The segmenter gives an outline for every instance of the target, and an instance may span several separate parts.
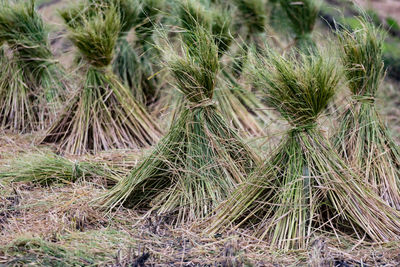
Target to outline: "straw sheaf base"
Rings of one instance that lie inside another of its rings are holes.
[[[55,112],[51,104],[47,103],[41,92],[33,92],[29,85],[25,82],[26,78],[23,71],[15,60],[9,58],[5,55],[0,55],[0,63],[3,69],[0,74],[0,127],[5,130],[17,133],[26,133],[38,130],[43,130],[54,117],[53,112]]]
[[[338,133],[334,138],[335,146],[339,152],[351,166],[356,166],[364,173],[363,177],[365,182],[370,184],[376,193],[390,205],[396,209],[400,209],[400,152],[397,146],[392,139],[388,130],[382,121],[375,107],[373,100],[365,102],[352,102],[341,118],[339,120],[341,123]]]
[[[155,149],[132,173],[113,188],[102,200],[102,206],[110,210],[123,204],[130,207],[143,207],[155,210],[157,214],[173,215],[173,220],[177,223],[199,219],[209,215],[211,211],[220,201],[224,200],[236,185],[244,180],[247,174],[254,168],[258,161],[258,157],[244,144],[234,131],[229,128],[213,106],[205,106],[184,110],[168,134],[162,139]]]
[[[72,154],[81,154],[89,152],[95,153],[102,150],[130,148],[136,148],[148,146],[156,142],[161,134],[160,130],[156,124],[140,104],[136,102],[128,90],[121,84],[117,80],[114,75],[105,70],[101,70],[94,68],[89,68],[85,82],[80,92],[72,99],[58,120],[53,125],[42,142],[54,142],[59,143],[59,150]]]
[[[396,211],[385,204],[371,188],[363,184],[358,176],[350,170],[347,166],[329,146],[324,137],[318,132],[314,130],[306,130],[299,132],[293,132],[281,145],[271,162],[267,164],[259,170],[232,195],[226,202],[220,205],[208,231],[214,233],[233,222],[250,225],[255,228],[255,237],[271,241],[271,245],[286,250],[297,248],[306,248],[310,246],[312,238],[317,235],[329,233],[336,236],[349,235],[359,239],[365,236],[379,242],[386,242],[399,239],[400,215]]]
[[[13,67],[12,64],[8,64],[0,58],[3,68],[0,78],[0,123],[1,128],[15,132],[28,132],[36,128],[39,120],[38,114],[34,110],[34,101],[30,91],[24,82],[20,71]],[[10,71],[14,71],[17,70],[13,75]]]

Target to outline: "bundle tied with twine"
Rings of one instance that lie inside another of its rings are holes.
[[[253,73],[256,83],[266,89],[266,100],[289,122],[292,127],[283,139],[269,160],[251,175],[248,180],[238,187],[229,199],[218,207],[207,231],[213,233],[229,226],[234,222],[239,226],[247,225],[252,227],[257,238],[268,240],[272,246],[285,250],[307,247],[316,235],[330,233],[352,235],[359,240],[362,236],[366,235],[375,241],[398,240],[400,231],[400,214],[382,201],[372,188],[362,182],[359,176],[351,170],[334,149],[318,127],[317,120],[326,108],[333,95],[341,75],[334,62],[328,55],[318,56],[303,56],[293,55],[287,58],[271,53],[267,56],[259,56],[255,58]]]
[[[121,27],[119,15],[116,6],[111,5],[104,9],[98,9],[97,16],[92,16],[79,18],[75,24],[68,23],[69,37],[78,49],[87,65],[84,74],[84,78],[76,95],[65,107],[58,119],[49,129],[43,142],[54,142],[58,144],[58,149],[71,154],[81,154],[89,152],[95,153],[102,150],[145,147],[156,142],[161,134],[159,127],[140,104],[134,98],[130,91],[120,83],[117,77],[112,73],[111,64],[114,53],[114,49]]]
[[[6,58],[2,58],[6,61],[2,72],[0,84],[1,88],[0,103],[0,121],[2,127],[15,132],[27,132],[35,130],[43,129],[47,126],[55,119],[57,112],[70,89],[68,78],[59,63],[54,59],[50,49],[47,30],[42,19],[35,10],[33,0],[32,2],[10,3],[3,3],[0,12],[0,40],[2,40],[7,44],[8,50]]]
[[[242,182],[253,169],[258,161],[257,157],[220,115],[212,98],[217,81],[217,77],[219,70],[218,49],[211,35],[205,30],[199,27],[192,34],[193,42],[190,46],[181,42],[181,50],[177,54],[170,43],[164,50],[164,54],[167,58],[166,65],[175,79],[175,85],[185,96],[186,106],[165,136],[149,156],[124,179],[117,184],[101,201],[103,207],[109,210],[123,205],[132,207],[149,209],[148,213],[155,212],[160,215],[171,215],[172,220],[177,224],[202,218],[210,214],[211,210],[231,192],[238,183]]]
[[[292,0],[281,0],[280,2],[283,10],[284,10],[290,22],[291,29],[295,35],[295,44],[298,49],[305,53],[312,53],[317,52],[317,48],[312,38],[312,34],[315,24],[317,20],[321,4],[321,0],[302,0],[298,1]]]
[[[231,125],[243,135],[248,136],[258,136],[266,133],[264,126],[270,124],[273,118],[270,112],[252,92],[244,88],[240,85],[229,71],[222,67],[222,71],[218,76],[219,84],[214,93],[214,100],[218,103],[218,107],[224,118],[230,121]],[[232,20],[227,9],[221,6],[207,9],[206,7],[197,1],[191,0],[183,0],[178,6],[178,12],[181,27],[183,28],[183,39],[185,43],[189,44],[193,43],[191,32],[199,25],[209,30],[212,34],[214,41],[218,48],[219,57],[222,58],[229,49],[232,41],[231,28]],[[183,102],[183,95],[179,95],[176,107],[173,113],[173,120],[177,118],[182,110]]]
[[[154,66],[153,58],[157,56],[155,54],[153,35],[154,26],[158,19],[159,14],[163,7],[163,0],[109,0],[105,1],[95,0],[90,0],[76,4],[59,12],[64,21],[72,27],[79,24],[82,17],[87,17],[97,16],[97,11],[107,9],[111,4],[117,8],[121,22],[121,29],[116,44],[114,57],[112,63],[112,67],[113,71],[126,87],[130,88],[136,100],[144,105],[150,105],[157,99],[160,85],[158,81],[157,77],[153,77],[157,71]],[[136,34],[133,39],[133,32]]]
[[[382,58],[382,48],[384,37],[380,30],[368,22],[368,18],[359,18],[361,28],[353,32],[344,28],[337,33],[341,47],[341,57],[344,65],[349,88],[352,94],[350,102],[339,118],[340,126],[332,139],[341,156],[343,156],[349,164],[358,168],[364,173],[364,181],[370,184],[379,195],[391,206],[400,209],[400,152],[378,112],[375,103],[376,94],[384,77],[384,64]]]

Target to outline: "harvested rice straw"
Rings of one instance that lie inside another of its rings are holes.
[[[104,164],[80,161],[72,161],[57,155],[50,153],[34,153],[25,155],[20,158],[13,161],[7,166],[2,166],[0,173],[0,180],[8,180],[11,182],[30,182],[44,186],[50,185],[54,183],[69,183],[96,178],[106,178],[110,183],[115,184],[119,179],[119,174],[109,168]]]
[[[216,88],[214,95],[214,99],[218,102],[218,106],[225,119],[229,121],[232,126],[239,131],[240,134],[247,136],[258,136],[266,134],[265,126],[270,124],[274,120],[271,113],[251,91],[244,89],[228,71],[223,68],[219,77],[221,86]],[[230,31],[231,25],[231,20],[229,12],[221,7],[212,9],[207,9],[201,3],[191,0],[182,0],[178,10],[181,27],[188,31],[187,35],[183,32],[184,40],[189,44],[193,42],[190,40],[191,32],[199,25],[208,29],[212,32],[216,44],[218,48],[219,57],[222,58],[225,52],[229,49],[232,38]],[[181,102],[177,104],[178,108],[175,109],[173,117],[176,118],[182,108],[178,106],[183,104],[181,95]]]
[[[153,48],[154,44],[153,35],[154,25],[157,21],[164,2],[163,0],[109,0],[105,1],[95,0],[88,0],[74,5],[67,9],[61,10],[60,14],[64,21],[72,27],[80,22],[82,16],[88,17],[97,16],[98,9],[105,10],[111,5],[116,6],[120,16],[121,22],[121,29],[116,44],[114,57],[112,63],[112,67],[113,71],[124,84],[126,87],[130,88],[136,100],[143,105],[151,105],[158,97],[159,85],[157,77],[151,77],[156,73],[152,58],[157,50]],[[130,40],[130,36],[133,31],[135,35],[134,41]]]
[[[0,128],[8,131],[20,133],[30,132],[38,127],[40,123],[40,117],[37,104],[37,100],[31,88],[28,87],[24,81],[24,77],[23,72],[14,57],[7,55],[9,50],[3,47],[0,52],[0,65],[2,66],[2,70],[0,73]]]
[[[58,62],[54,60],[50,47],[47,30],[42,19],[35,10],[33,0],[32,2],[10,3],[3,3],[0,12],[0,40],[4,40],[7,44],[11,53],[10,61],[5,68],[8,72],[2,79],[1,84],[2,90],[0,102],[0,114],[3,127],[9,130],[17,132],[26,132],[45,128],[50,122],[54,120],[63,100],[70,89],[66,74]]]
[[[393,140],[389,132],[377,110],[375,103],[376,94],[384,77],[384,65],[382,57],[383,34],[363,17],[359,20],[362,28],[353,32],[343,28],[337,34],[342,48],[341,53],[349,88],[352,94],[351,101],[339,118],[340,126],[333,139],[336,148],[349,164],[364,172],[363,181],[370,184],[379,195],[391,206],[400,209],[400,150]]]
[[[102,150],[146,147],[156,142],[161,134],[161,130],[142,106],[134,98],[129,90],[121,84],[112,72],[111,67],[115,44],[121,29],[119,14],[116,7],[111,6],[106,9],[99,9],[96,16],[83,17],[72,24],[68,24],[70,33],[69,37],[79,50],[87,65],[85,76],[76,95],[66,106],[62,114],[49,130],[42,142],[56,142],[59,146],[59,150],[72,154],[81,154],[89,152],[95,153]]]
[[[292,0],[281,0],[280,2],[283,9],[285,11],[290,22],[291,28],[295,35],[295,43],[296,47],[305,53],[312,53],[317,51],[316,45],[312,38],[312,34],[315,24],[317,20],[321,4],[321,0],[302,0],[298,1]]]
[[[253,73],[257,84],[266,88],[266,99],[292,126],[271,158],[234,192],[230,198],[216,209],[216,215],[212,220],[207,232],[214,233],[235,223],[239,226],[251,226],[257,238],[268,240],[274,246],[284,250],[308,247],[314,235],[331,233],[336,234],[341,231],[352,234],[359,239],[365,234],[374,241],[383,242],[400,239],[400,214],[382,201],[370,186],[361,182],[359,176],[351,170],[334,149],[318,127],[317,120],[326,108],[334,93],[341,75],[334,61],[327,55],[300,55],[293,55],[287,59],[270,52],[268,56],[259,56],[255,59]]]
[[[139,74],[138,73],[137,87],[141,88],[145,97],[146,105],[153,105],[158,102],[162,96],[161,91],[164,85],[163,78],[159,75],[161,60],[162,56],[156,48],[155,35],[155,26],[160,21],[163,9],[165,4],[165,0],[141,0],[141,9],[138,18],[141,23],[135,27],[136,40],[134,46],[139,56],[138,66]]]
[[[258,158],[227,123],[222,117],[212,99],[217,80],[219,69],[218,49],[211,35],[204,28],[197,28],[192,34],[192,45],[182,43],[179,53],[174,51],[171,44],[164,50],[164,54],[167,58],[167,65],[175,79],[175,85],[185,96],[186,104],[185,109],[180,114],[168,133],[160,142],[150,155],[124,179],[119,182],[100,202],[104,208],[110,210],[121,205],[138,208],[145,208],[160,215],[173,215],[173,221],[177,224],[200,219],[210,215],[211,210],[219,203],[228,196],[238,183],[242,182],[257,164]]]

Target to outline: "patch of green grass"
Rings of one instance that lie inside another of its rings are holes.
[[[48,266],[87,266],[95,263],[95,257],[84,250],[79,250],[69,249],[65,246],[43,240],[39,238],[18,238],[9,245],[1,250],[9,259],[6,266],[23,266],[27,265]]]
[[[381,23],[382,23],[379,15],[376,11],[369,9],[370,10],[366,10],[366,15],[370,18],[371,22],[377,26],[381,25]]]
[[[386,22],[391,29],[398,31],[400,31],[400,26],[396,19],[393,18],[389,16],[386,18]]]

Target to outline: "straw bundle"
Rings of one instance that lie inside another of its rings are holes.
[[[142,104],[145,104],[145,97],[143,92],[139,86],[137,81],[140,79],[139,71],[140,69],[138,56],[132,45],[128,40],[128,34],[140,21],[138,18],[139,11],[141,7],[138,1],[132,0],[113,1],[108,1],[111,2],[116,2],[120,14],[121,24],[121,29],[116,43],[114,61],[113,59],[112,65],[113,71],[124,84],[126,87],[130,88],[136,100]]]
[[[316,48],[315,44],[312,38],[312,34],[315,24],[317,20],[320,8],[321,2],[320,0],[302,0],[298,1],[290,0],[281,0],[280,2],[283,9],[285,11],[290,22],[291,28],[295,35],[295,44],[297,48],[304,52],[315,52]]]
[[[121,21],[121,29],[116,44],[114,58],[112,62],[113,71],[126,87],[130,88],[136,100],[145,105],[150,105],[157,99],[160,85],[156,77],[151,77],[157,72],[155,69],[153,59],[156,49],[153,49],[154,42],[153,37],[153,32],[154,26],[157,21],[164,2],[163,0],[109,0],[105,1],[93,0],[87,0],[86,2],[82,2],[68,9],[60,11],[60,14],[66,23],[73,27],[73,24],[79,24],[80,18],[96,16],[98,11],[107,9],[109,5],[113,5],[117,8]],[[129,37],[133,31],[135,33],[135,37],[133,41]]]
[[[217,110],[212,98],[217,81],[217,77],[219,70],[218,49],[209,33],[199,27],[191,37],[194,42],[190,45],[183,44],[179,55],[173,51],[172,45],[165,53],[167,60],[167,65],[175,79],[175,86],[185,95],[186,103],[185,110],[180,114],[168,133],[160,142],[151,154],[128,176],[115,186],[102,200],[103,207],[111,209],[123,204],[130,207],[140,207],[149,208],[159,214],[173,214],[176,223],[195,220],[207,216],[213,208],[229,194],[236,185],[244,180],[246,176],[254,167],[257,161],[257,156],[243,142],[234,130],[230,128]]]
[[[227,70],[223,69],[218,77],[220,80],[220,86],[216,88],[214,95],[214,100],[218,102],[218,106],[220,111],[223,115],[241,134],[253,136],[264,134],[264,125],[271,123],[271,114],[252,92],[243,88]],[[221,7],[217,7],[208,9],[199,2],[191,0],[183,0],[179,7],[178,13],[181,25],[188,33],[183,33],[185,43],[189,44],[193,43],[191,32],[200,25],[212,32],[214,41],[218,48],[220,59],[229,48],[232,41],[232,38],[230,30],[232,21],[229,12]],[[180,113],[181,108],[176,108],[174,118]],[[178,105],[183,105],[183,100]]]
[[[24,81],[24,76],[17,61],[12,56],[8,57],[8,49],[1,49],[0,62],[2,69],[0,73],[0,126],[1,128],[9,131],[22,133],[29,132],[39,127],[39,125],[45,122],[40,123],[41,116],[45,115],[40,113],[38,100],[31,89],[27,85]]]
[[[70,32],[69,37],[79,50],[87,65],[84,78],[76,95],[66,106],[63,112],[49,130],[43,142],[55,142],[59,144],[59,149],[72,154],[80,154],[88,152],[94,152],[116,148],[131,148],[144,147],[152,144],[157,141],[160,135],[160,129],[145,110],[133,97],[129,90],[123,86],[112,72],[110,64],[113,58],[114,47],[121,29],[119,14],[116,7],[111,7],[98,10],[97,16],[82,17],[73,24],[67,24]]]
[[[157,50],[153,48],[154,44],[153,36],[154,26],[157,22],[159,14],[163,7],[164,0],[152,0],[130,1],[124,0],[125,4],[121,6],[121,10],[130,10],[132,14],[127,14],[123,16],[122,24],[126,27],[121,31],[125,33],[118,39],[115,58],[113,62],[113,70],[127,86],[131,88],[136,99],[144,105],[149,105],[155,102],[158,98],[160,85],[157,77],[153,76],[158,70],[155,66],[154,57],[157,56]],[[127,40],[126,33],[133,28],[136,35],[135,41],[131,43]],[[135,7],[135,11],[132,7]]]
[[[0,105],[0,118],[2,127],[14,131],[21,132],[25,132],[44,128],[54,119],[60,103],[64,100],[69,88],[64,71],[54,59],[49,47],[48,32],[41,18],[35,10],[33,2],[29,3],[20,3],[14,4],[8,3],[4,3],[0,11],[0,40],[4,40],[9,48],[9,55],[2,74],[1,82]]]
[[[238,188],[228,200],[217,208],[216,214],[208,231],[212,233],[235,222],[239,225],[250,224],[253,228],[256,237],[270,241],[272,245],[285,250],[296,248],[306,248],[315,234],[342,231],[359,238],[365,234],[375,241],[397,240],[399,235],[400,214],[384,203],[372,189],[362,183],[359,178],[340,157],[317,126],[317,120],[326,108],[333,95],[341,75],[334,62],[327,57],[313,56],[309,57],[303,56],[300,63],[294,55],[289,59],[269,53],[268,57],[260,56],[255,60],[254,73],[257,84],[267,89],[266,96],[268,102],[287,119],[292,127],[268,162],[254,173],[251,177]]]
[[[400,209],[400,152],[398,147],[391,138],[389,131],[382,120],[375,105],[375,96],[384,77],[384,64],[382,58],[383,35],[371,24],[364,18],[359,20],[362,28],[354,32],[344,29],[336,33],[342,46],[341,57],[346,69],[346,73],[349,88],[352,94],[352,99],[339,119],[340,127],[333,139],[336,147],[349,164],[358,168],[364,172],[364,178],[384,200],[396,209]]]
[[[254,48],[260,50],[264,42],[262,39],[265,29],[267,21],[267,17],[266,0],[234,0],[233,2],[236,9],[238,18],[234,26],[239,37],[238,44],[239,42],[239,49],[233,62],[234,72],[235,76],[241,76],[244,66],[248,59],[248,53],[250,48]]]
[[[233,0],[234,3],[237,9],[239,19],[237,22],[237,27],[243,42],[244,42],[242,47],[247,53],[247,48],[254,45],[257,49],[261,48],[262,43],[260,37],[265,31],[268,16],[268,12],[266,8],[266,0]],[[240,28],[243,28],[242,33]]]

